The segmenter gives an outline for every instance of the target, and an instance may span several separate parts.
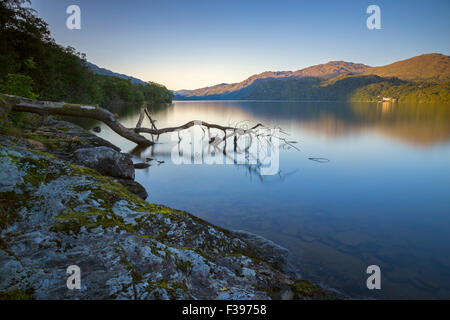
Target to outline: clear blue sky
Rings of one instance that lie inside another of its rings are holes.
[[[376,0],[366,1],[325,1],[321,0],[303,1],[229,0],[225,1],[163,0],[134,0],[124,1],[90,0],[33,0],[32,5],[49,24],[53,35],[58,43],[72,46],[86,54],[89,61],[114,71],[161,83],[172,89],[192,89],[224,82],[228,83],[241,81],[253,74],[265,71],[296,70],[309,66],[335,60],[359,62],[374,66],[382,65],[421,54],[434,52],[450,54],[450,0],[406,1],[395,0],[383,1]],[[75,3],[81,7],[82,30],[68,30],[66,26],[66,7]],[[368,30],[366,26],[366,9],[371,3],[381,7],[381,30]]]

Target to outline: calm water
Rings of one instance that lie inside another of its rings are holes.
[[[294,263],[303,277],[341,291],[354,297],[381,298],[450,298],[450,108],[443,106],[386,105],[319,102],[282,102],[202,101],[180,102],[176,101],[171,107],[151,111],[158,127],[179,125],[194,119],[225,125],[248,119],[253,124],[261,122],[269,126],[278,125],[290,134],[289,140],[296,140],[300,151],[284,149],[280,150],[280,175],[263,176],[243,165],[174,165],[169,154],[177,142],[171,140],[171,134],[161,136],[158,145],[145,150],[135,150],[133,143],[121,138],[103,125],[100,135],[118,145],[125,152],[133,152],[136,163],[149,156],[166,162],[136,172],[137,180],[147,188],[149,201],[188,211],[219,226],[235,230],[246,230],[265,237],[289,249]],[[379,265],[382,273],[381,290],[370,291],[366,287],[366,267],[373,264]],[[130,110],[120,118],[126,126],[133,127],[137,122],[139,110]],[[311,156],[329,159],[326,163],[310,161]]]

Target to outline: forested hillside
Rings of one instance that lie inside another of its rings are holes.
[[[260,100],[328,100],[351,101],[376,101],[381,97],[387,97],[396,98],[400,102],[431,103],[450,103],[450,82],[424,81],[412,82],[398,79],[394,77],[390,78],[385,78],[374,75],[348,75],[326,80],[322,80],[318,78],[308,78],[285,80],[268,80],[260,83],[248,94],[242,97],[243,99]]]
[[[173,94],[163,86],[155,83],[138,84],[128,79],[94,74],[86,65],[86,56],[71,47],[64,47],[56,43],[50,33],[47,23],[36,15],[34,11],[25,5],[30,1],[22,0],[8,0],[0,2],[0,92],[45,100],[62,101],[75,103],[98,104],[106,106],[111,103],[124,102],[141,103],[145,101],[156,102],[170,102]]]

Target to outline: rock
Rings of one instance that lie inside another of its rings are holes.
[[[293,281],[287,276],[259,260],[245,256],[247,244],[226,231],[213,226],[187,213],[148,203],[132,195],[119,183],[50,156],[10,145],[7,150],[3,145],[0,154],[0,161],[5,178],[9,183],[0,185],[0,203],[9,198],[7,206],[15,210],[5,212],[7,224],[0,227],[0,239],[8,239],[0,248],[0,292],[8,292],[12,290],[30,291],[34,299],[213,299],[217,298],[268,299],[270,286],[276,285],[287,290]],[[82,275],[82,290],[68,290],[66,286],[67,275],[66,268],[74,264],[80,267]],[[222,294],[222,287],[228,288],[227,295]],[[11,198],[11,190],[17,195]]]
[[[48,152],[63,160],[73,161],[73,155],[76,150],[81,149],[97,147],[108,147],[120,153],[120,149],[109,142],[91,133],[72,123],[64,121],[56,120],[50,116],[47,120],[43,122],[44,125],[25,132],[25,139],[24,141],[29,148],[42,151]],[[132,180],[126,179],[116,178],[118,182],[122,184],[131,192],[136,194],[141,198],[146,199],[148,195],[144,187]],[[37,140],[39,138],[42,142]]]
[[[327,299],[320,289],[303,280],[299,281],[266,261],[272,262],[285,254],[274,244],[253,236],[237,234],[213,225],[188,213],[144,201],[131,192],[129,188],[140,188],[131,179],[111,178],[83,168],[45,152],[32,150],[26,141],[0,134],[0,296],[19,296],[34,299],[204,299],[273,299],[288,298]],[[107,147],[78,149],[72,158],[95,165],[101,171],[134,171],[130,157]],[[67,267],[75,264],[81,268],[81,290],[67,290]],[[278,252],[273,259],[269,257],[269,252]],[[120,168],[110,169],[110,162]],[[264,250],[253,249],[261,246]]]
[[[130,155],[119,152],[111,148],[102,146],[103,147],[85,148],[79,149],[74,152],[73,159],[77,164],[97,170],[99,173],[110,176],[115,177],[129,179],[134,179],[135,175],[133,163]]]
[[[74,124],[66,121],[56,120],[50,116],[44,121],[42,125],[31,130],[24,130],[24,137],[35,140],[37,139],[46,147],[47,151],[58,156],[58,157],[66,160],[70,160],[70,156],[76,149],[101,146],[109,147],[117,151],[122,151],[118,147],[109,142]]]
[[[146,200],[148,196],[148,194],[145,188],[139,183],[133,180],[127,179],[125,179],[115,178],[115,180],[123,185],[129,191],[137,195],[144,200]]]
[[[147,163],[135,163],[134,166],[135,169],[144,169],[149,167],[151,165]]]
[[[101,132],[101,128],[98,126],[95,127],[91,130],[95,132],[97,133],[100,133]]]
[[[290,252],[285,248],[265,238],[258,235],[253,234],[249,232],[240,230],[232,232],[237,236],[247,241],[252,249],[253,250],[257,251],[259,256],[260,256],[273,266],[290,274],[295,274],[293,268],[289,261]]]

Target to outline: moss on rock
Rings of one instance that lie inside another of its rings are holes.
[[[0,292],[0,300],[33,300],[33,290],[29,290],[25,291],[17,289],[13,290],[12,290]]]

